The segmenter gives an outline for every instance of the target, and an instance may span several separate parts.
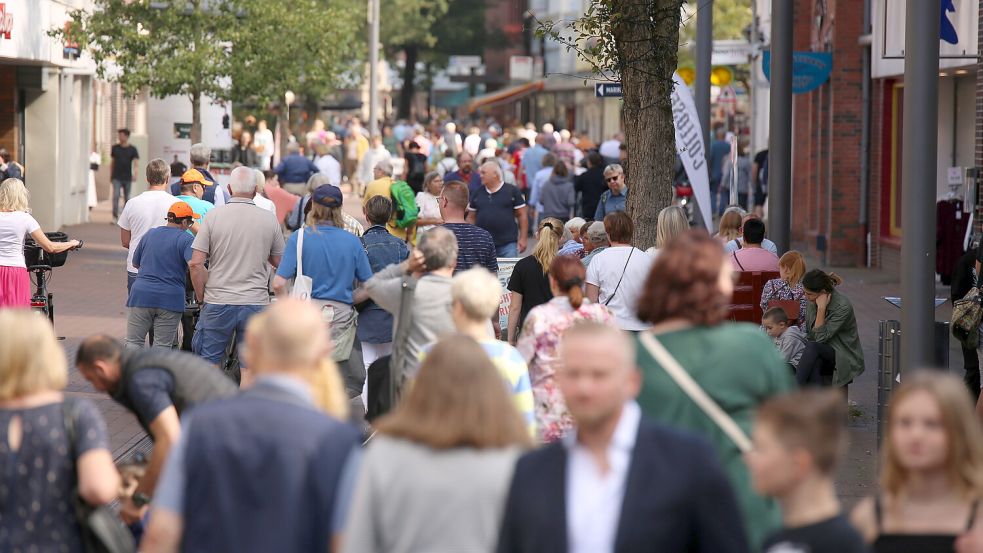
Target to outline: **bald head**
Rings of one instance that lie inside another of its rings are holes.
[[[331,343],[320,311],[310,303],[291,299],[274,302],[268,309],[250,319],[246,333],[247,363],[258,373],[293,372],[317,368],[321,360],[331,354]]]

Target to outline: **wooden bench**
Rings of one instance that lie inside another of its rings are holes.
[[[760,304],[763,288],[766,282],[780,277],[778,272],[747,271],[738,273],[739,275],[728,311],[728,318],[733,321],[746,322],[760,325],[763,313]]]

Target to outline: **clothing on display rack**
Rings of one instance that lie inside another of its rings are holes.
[[[964,211],[964,202],[952,191],[944,198],[937,202],[936,218],[937,226],[936,230],[937,242],[936,273],[940,274],[942,285],[951,285],[952,272],[957,260],[965,253],[963,245],[969,217]]]

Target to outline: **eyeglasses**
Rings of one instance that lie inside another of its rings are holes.
[[[605,180],[608,182],[611,182],[616,181],[619,179],[620,175],[615,176],[609,177]]]

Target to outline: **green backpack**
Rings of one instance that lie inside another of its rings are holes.
[[[415,194],[410,186],[404,181],[394,181],[391,186],[390,192],[394,207],[395,221],[395,225],[403,230],[414,226],[418,219],[419,210],[415,202]]]

